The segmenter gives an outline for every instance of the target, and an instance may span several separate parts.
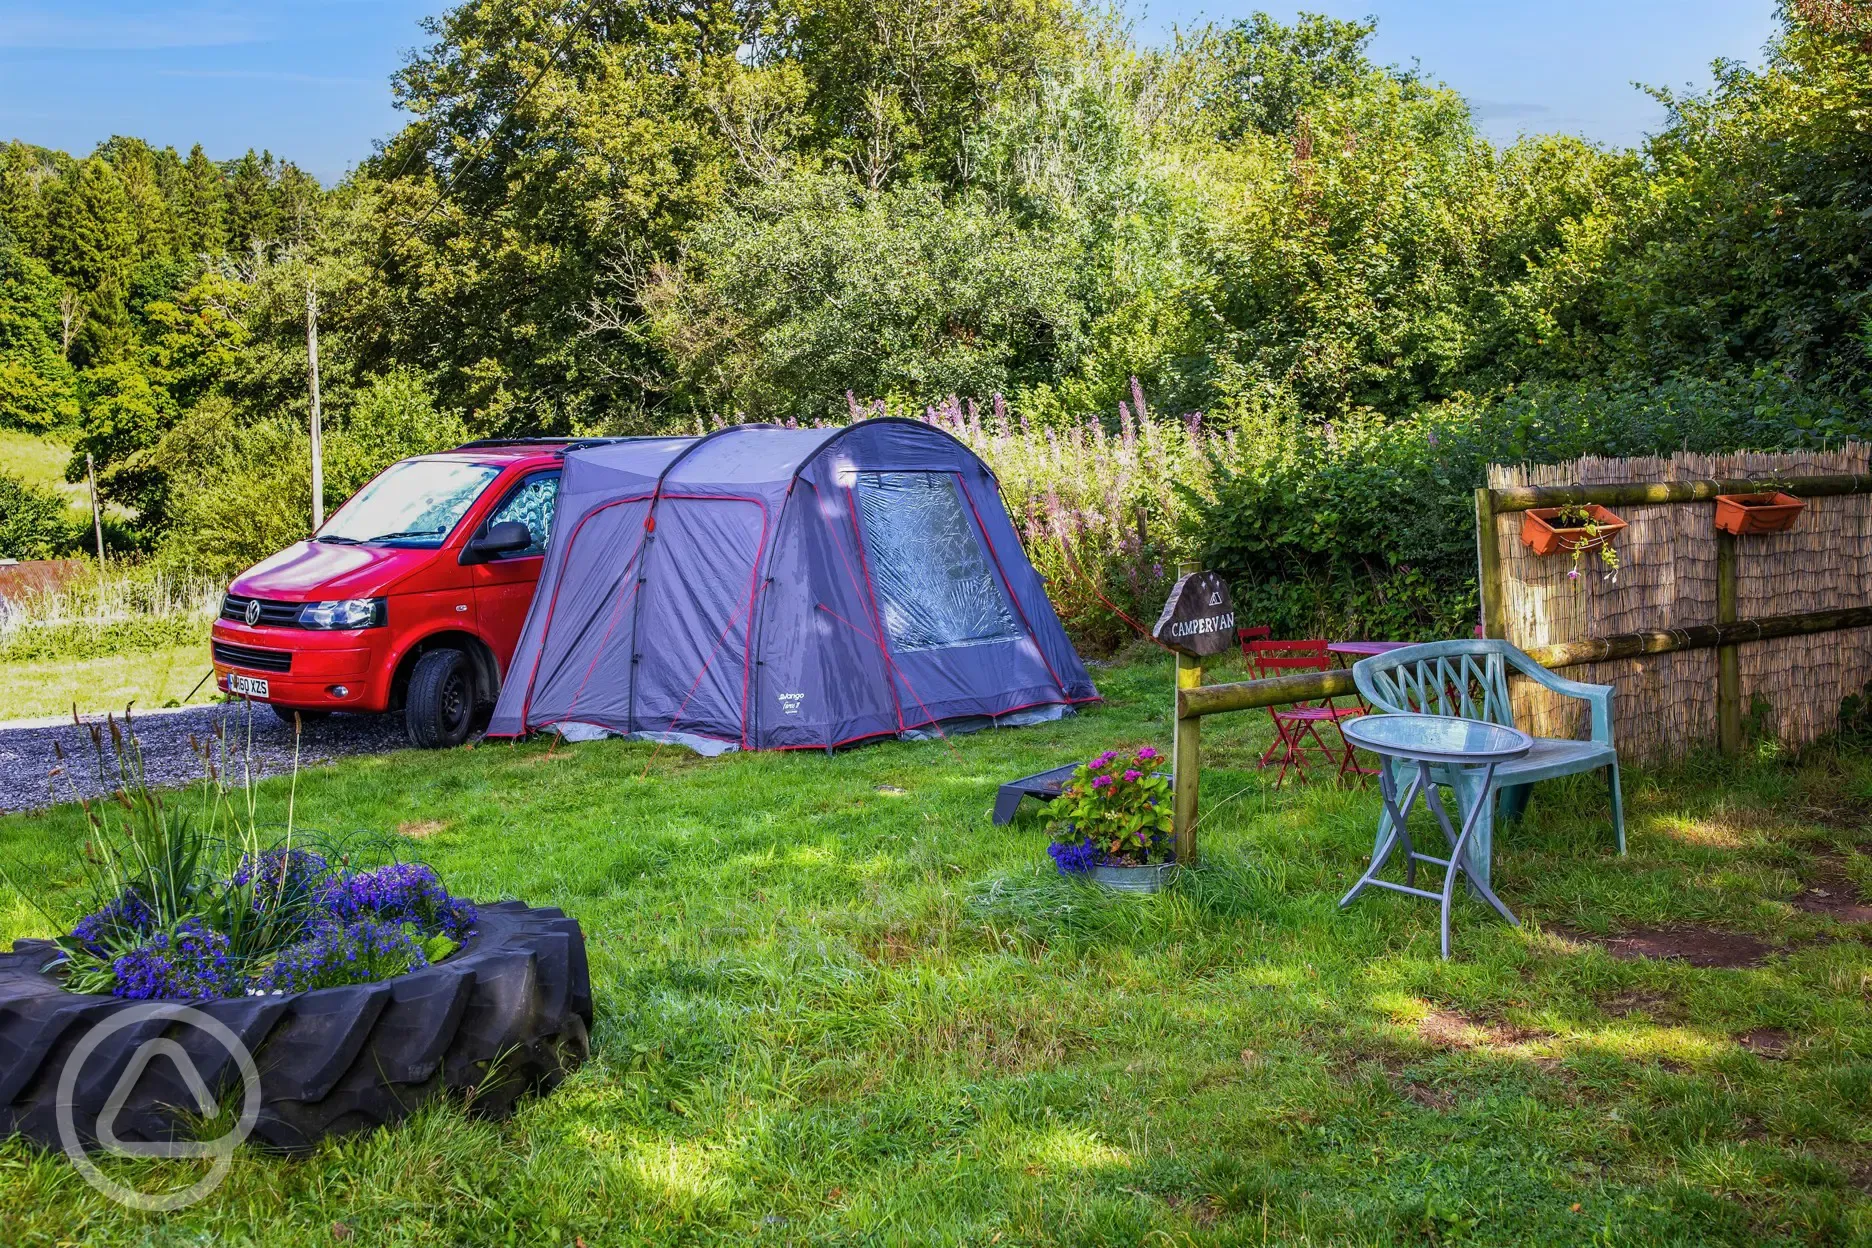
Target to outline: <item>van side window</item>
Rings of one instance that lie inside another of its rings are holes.
[[[529,547],[502,557],[515,558],[541,555],[545,549],[554,512],[560,479],[559,472],[533,474],[518,485],[487,519],[486,528],[505,521],[518,521],[526,525],[533,539]]]

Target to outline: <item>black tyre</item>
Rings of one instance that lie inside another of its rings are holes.
[[[299,717],[302,723],[310,723],[328,718],[332,712],[325,710],[318,710],[294,708],[274,703],[269,704],[274,714],[289,727],[294,724],[295,714]]]
[[[592,1005],[583,937],[576,922],[556,909],[530,909],[517,901],[482,906],[478,933],[450,959],[392,981],[279,996],[198,1003],[192,1007],[225,1025],[255,1057],[262,1100],[252,1139],[262,1146],[290,1152],[306,1150],[323,1137],[393,1123],[444,1091],[459,1097],[472,1113],[504,1117],[527,1092],[549,1090],[587,1057]],[[16,1132],[49,1148],[62,1148],[55,1104],[67,1058],[94,1027],[144,1003],[66,992],[39,970],[53,952],[49,941],[21,941],[0,958],[0,1135]],[[74,1083],[71,1120],[84,1147],[95,1147],[100,1114],[132,1060],[150,1041],[168,1039],[187,1052],[206,1087],[237,1117],[243,1102],[243,1077],[235,1060],[208,1032],[183,1020],[148,1019],[112,1033],[88,1053]],[[120,1141],[153,1142],[193,1138],[192,1096],[175,1061],[151,1061],[136,1075],[111,1124]]]
[[[419,748],[445,748],[460,745],[470,734],[477,695],[472,665],[465,654],[453,649],[438,649],[421,655],[411,673],[406,696],[405,716],[410,741]]]

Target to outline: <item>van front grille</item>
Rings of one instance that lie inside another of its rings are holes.
[[[254,624],[275,627],[298,627],[300,612],[304,603],[258,599],[228,594],[224,598],[219,617],[232,622],[247,623],[246,615],[250,604],[255,602],[259,603],[259,614]]]
[[[229,666],[269,672],[284,673],[291,671],[292,652],[266,649],[214,640],[210,649],[214,660]]]

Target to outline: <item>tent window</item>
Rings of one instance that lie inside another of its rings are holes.
[[[1011,610],[993,576],[975,531],[968,521],[954,480],[949,476],[924,472],[859,473],[855,491],[866,537],[866,554],[884,627],[894,651],[907,652],[1006,641],[1020,636]]]

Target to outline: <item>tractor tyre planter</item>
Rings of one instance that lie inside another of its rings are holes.
[[[592,1003],[584,940],[577,923],[558,910],[502,901],[480,907],[476,934],[444,962],[390,980],[286,995],[190,1002],[187,1007],[223,1025],[252,1056],[259,1076],[260,1103],[251,1138],[261,1146],[291,1152],[307,1150],[323,1137],[391,1124],[446,1091],[479,1115],[505,1116],[527,1092],[549,1090],[587,1056]],[[186,1053],[206,1091],[237,1118],[247,1095],[238,1060],[209,1032],[184,1020],[150,1018],[118,1028],[89,1046],[71,1084],[70,1121],[81,1147],[96,1148],[106,1102],[119,1105],[104,1127],[125,1144],[197,1139],[198,1099],[174,1057],[143,1053],[152,1040]],[[88,1035],[121,1014],[153,1003],[66,992],[41,969],[56,952],[49,941],[24,939],[0,957],[0,1136],[17,1133],[52,1149],[64,1148],[56,1107],[67,1061]]]

